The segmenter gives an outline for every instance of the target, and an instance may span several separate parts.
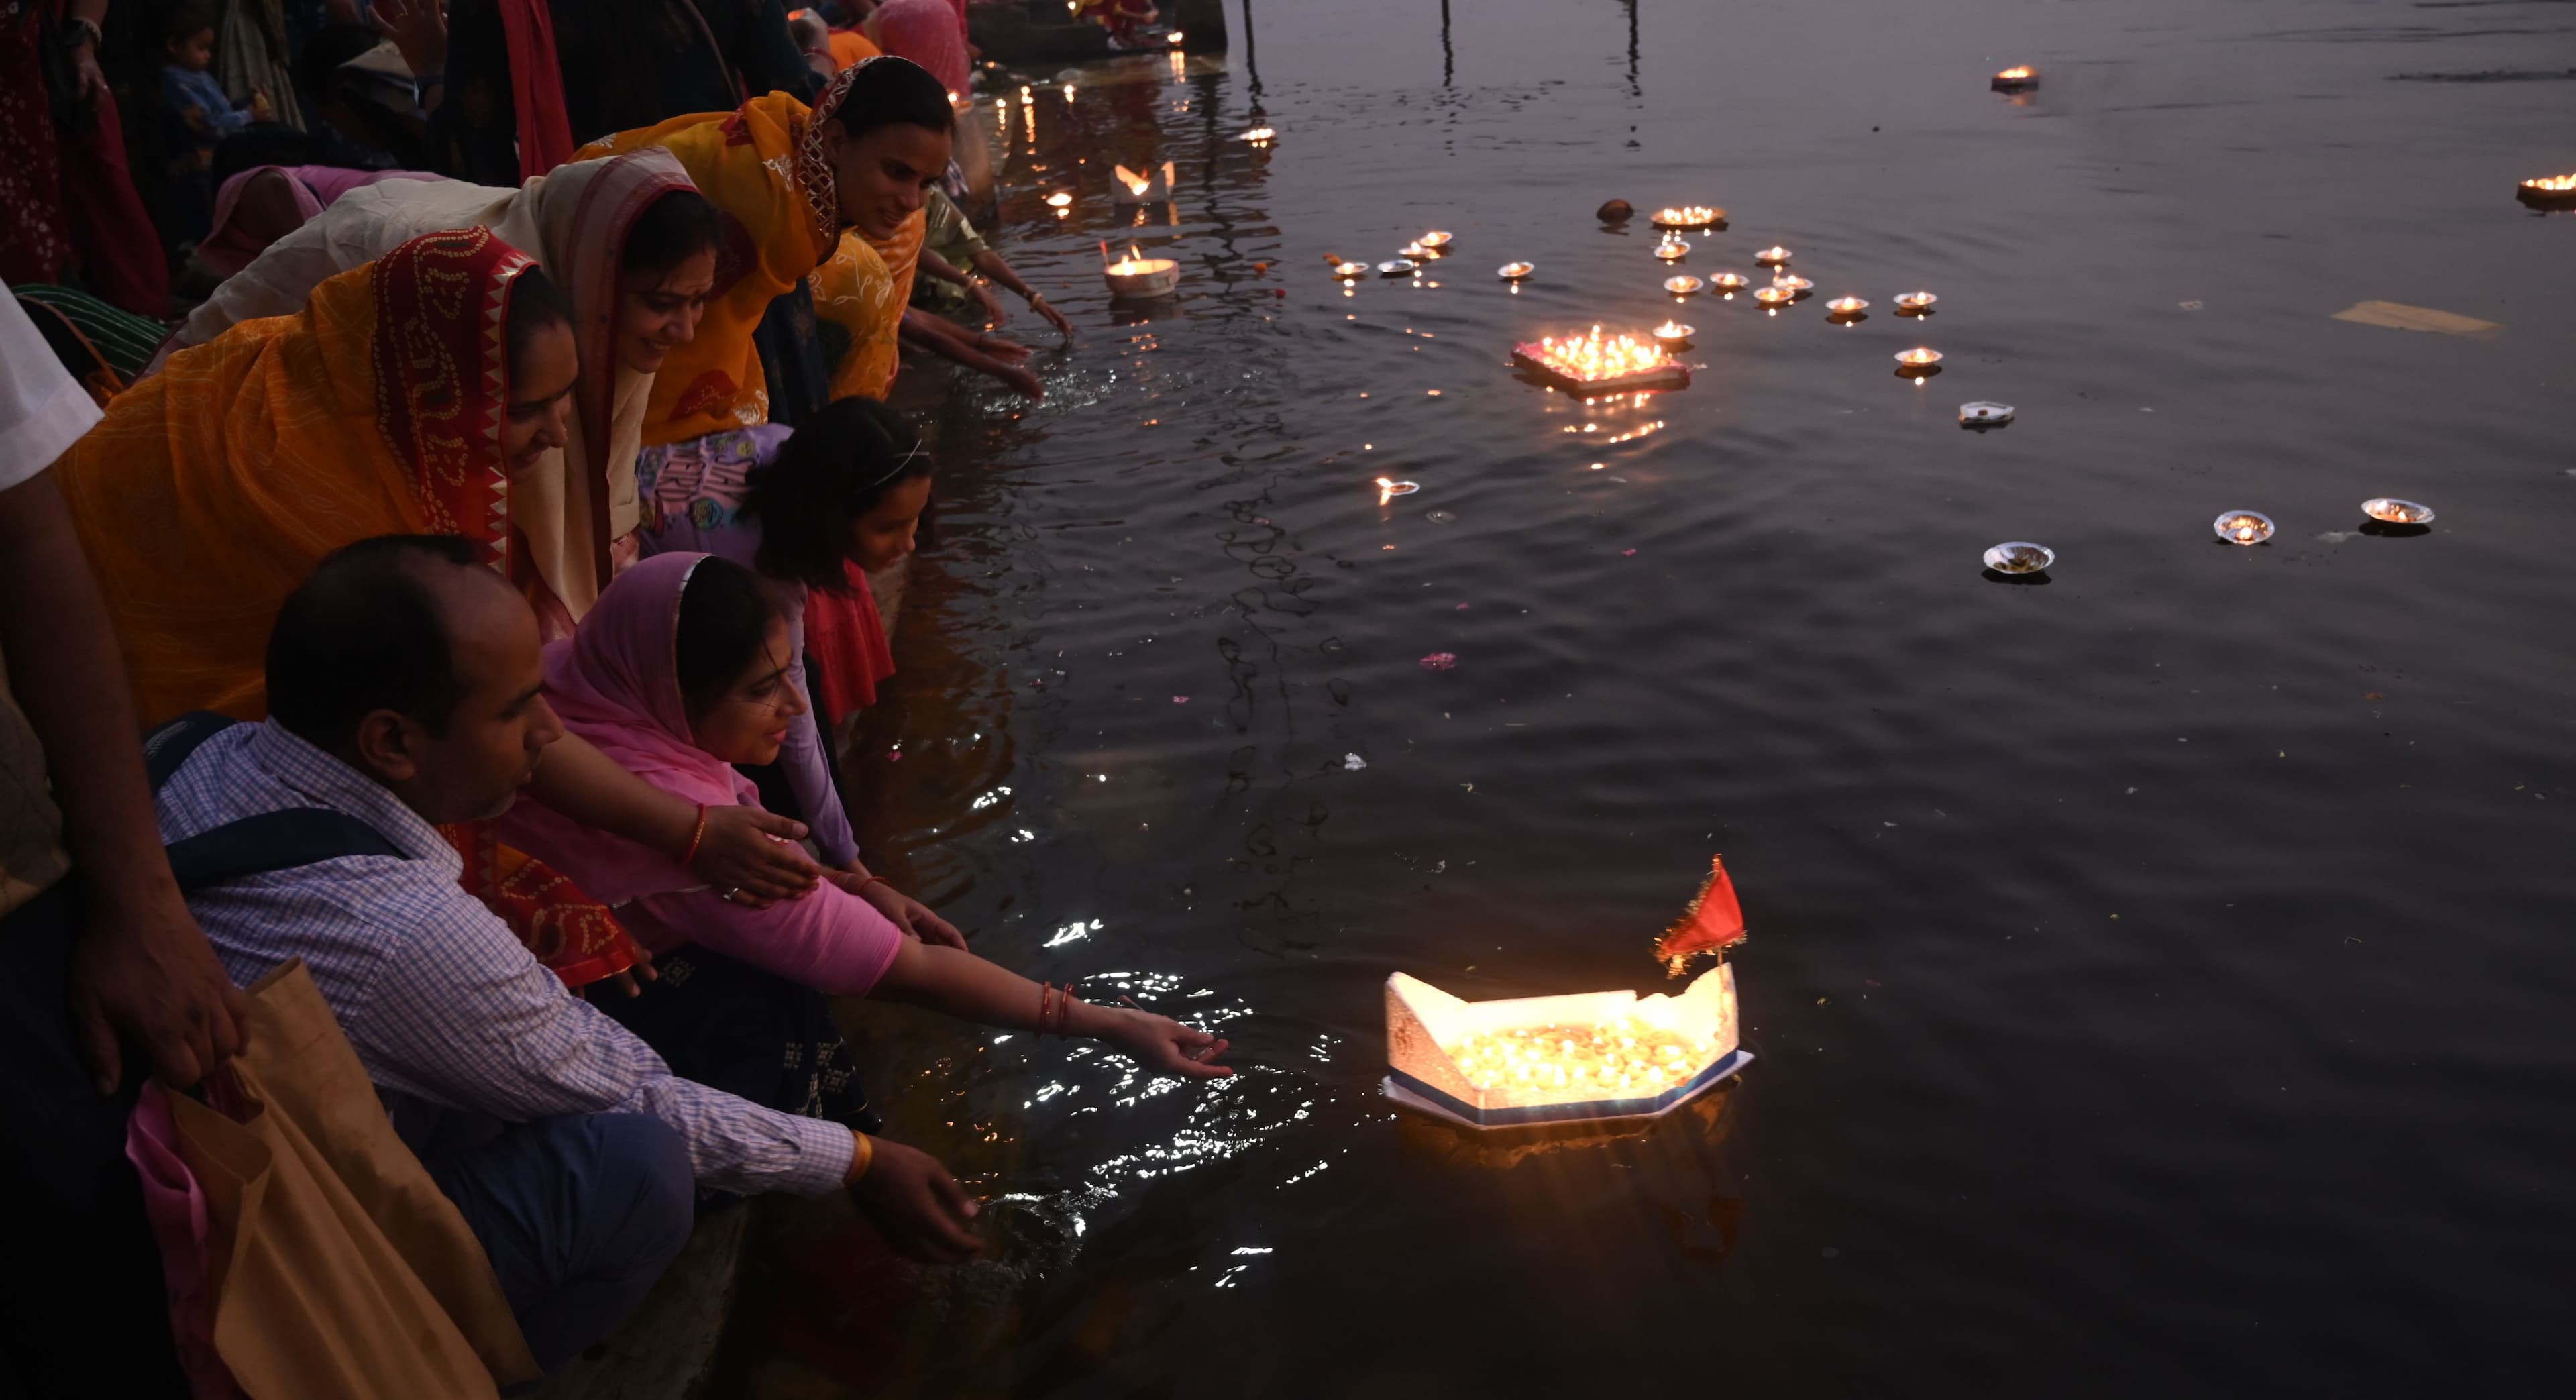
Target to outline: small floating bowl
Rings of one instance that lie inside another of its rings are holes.
[[[2414,525],[2431,523],[2437,514],[2429,507],[2417,503],[2394,498],[2374,498],[2362,503],[2361,510],[2372,519],[2391,524]]]
[[[1667,208],[1656,211],[1651,220],[1654,227],[1661,230],[1688,231],[1709,229],[1726,220],[1726,209],[1703,206],[1690,206],[1681,208]],[[1704,218],[1696,216],[1706,214]]]
[[[1749,279],[1740,273],[1730,271],[1713,274],[1709,284],[1720,293],[1729,294],[1745,289],[1749,284]]]
[[[1399,250],[1399,257],[1416,260],[1426,260],[1434,256],[1432,250],[1418,241],[1407,244]]]
[[[1676,262],[1686,259],[1691,250],[1691,245],[1688,241],[1677,238],[1666,238],[1655,247],[1654,252],[1658,258],[1670,262]]]
[[[1698,277],[1687,275],[1678,275],[1665,279],[1662,285],[1663,290],[1675,296],[1686,296],[1702,290],[1704,284]]]
[[[1927,291],[1916,291],[1896,295],[1893,300],[1900,314],[1918,315],[1929,311],[1940,298]]]
[[[1384,497],[1399,497],[1414,494],[1421,489],[1419,483],[1407,480],[1398,480],[1380,477],[1375,479],[1373,483]]]
[[[1917,347],[1904,351],[1898,352],[1893,356],[1902,370],[1917,371],[1926,370],[1938,365],[1944,357],[1942,352],[1925,347]]]
[[[1807,279],[1793,275],[1775,276],[1773,285],[1790,290],[1793,294],[1804,295],[1812,290],[1814,284]]]
[[[1389,278],[1413,275],[1420,270],[1420,264],[1412,259],[1399,258],[1379,263],[1376,269],[1380,276]]]
[[[1871,303],[1854,295],[1832,299],[1826,303],[1826,307],[1832,318],[1840,320],[1855,318],[1867,310]]]
[[[1423,248],[1436,251],[1444,249],[1453,241],[1454,237],[1449,231],[1432,230],[1424,233],[1415,241]]]
[[[1351,261],[1343,261],[1336,264],[1333,269],[1333,276],[1345,281],[1358,279],[1367,275],[1371,270],[1369,265],[1363,262]]]
[[[1796,293],[1793,289],[1777,285],[1771,285],[1755,289],[1752,296],[1764,307],[1774,309],[1791,304],[1795,299]]]
[[[1689,347],[1695,334],[1695,326],[1669,321],[1649,331],[1655,340],[1668,351],[1685,349]]]
[[[2044,572],[2056,562],[2055,552],[2046,546],[2026,541],[2011,541],[1994,545],[1984,552],[1983,561],[1986,568],[2008,576],[2024,576]]]
[[[2244,510],[2232,510],[2220,514],[2213,522],[2213,530],[2219,539],[2228,543],[2249,546],[2264,543],[2273,537],[2277,527],[2271,518],[2259,512]]]
[[[1534,271],[1534,264],[1524,261],[1515,261],[1503,265],[1497,269],[1497,276],[1502,280],[1515,282],[1528,278]]]
[[[1133,266],[1135,270],[1121,271],[1104,268],[1104,276],[1114,296],[1132,299],[1150,299],[1169,295],[1176,291],[1180,275],[1178,260],[1163,258],[1135,260],[1113,266]]]
[[[1758,265],[1773,267],[1785,265],[1792,260],[1793,253],[1784,247],[1776,245],[1757,252],[1754,256]]]
[[[1959,406],[1959,419],[1963,428],[1982,429],[2006,426],[2013,422],[2016,412],[2012,405],[1991,401],[1972,401]]]

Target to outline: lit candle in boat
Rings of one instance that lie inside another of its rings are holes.
[[[2237,510],[2221,514],[2213,523],[2213,529],[2219,538],[2230,543],[2248,546],[2259,544],[2271,538],[2275,531],[2274,521],[2260,512]]]
[[[1374,480],[1379,492],[1378,504],[1382,506],[1389,504],[1392,498],[1412,494],[1420,489],[1418,483],[1379,476]]]
[[[2038,86],[2039,76],[2034,68],[2024,65],[2016,65],[1997,72],[1991,82],[1992,90],[2006,92],[2028,91]]]
[[[1919,290],[1899,294],[1893,299],[1901,314],[1920,314],[1929,310],[1938,300],[1936,294]]]
[[[1652,222],[1657,228],[1679,230],[1706,229],[1724,218],[1724,211],[1713,207],[1692,205],[1673,207],[1669,206],[1659,210],[1652,216]]]
[[[1657,340],[1669,349],[1677,349],[1687,344],[1694,333],[1694,327],[1669,320],[1653,329],[1652,333]]]
[[[1668,237],[1658,244],[1654,252],[1657,257],[1667,261],[1677,261],[1687,257],[1691,246],[1687,241],[1674,237]]]
[[[1783,246],[1775,245],[1755,253],[1755,260],[1758,265],[1773,267],[1784,265],[1791,261],[1793,254]]]
[[[2400,524],[2421,524],[2431,522],[2435,517],[2435,512],[2430,508],[2417,503],[2393,498],[2375,498],[2363,503],[2361,508],[2368,517],[2387,523]]]
[[[1517,282],[1530,276],[1534,271],[1534,264],[1524,261],[1515,261],[1503,265],[1497,269],[1498,278],[1511,282]]]
[[[1698,277],[1687,275],[1677,275],[1664,280],[1662,285],[1664,290],[1675,296],[1686,296],[1701,290],[1703,284]]]

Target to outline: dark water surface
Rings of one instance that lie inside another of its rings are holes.
[[[942,430],[941,530],[904,607],[894,700],[870,719],[871,848],[1013,968],[1172,1011],[1235,1038],[1229,1084],[1145,1082],[1116,1057],[866,1007],[856,1018],[895,1124],[994,1201],[990,1258],[897,1295],[808,1247],[755,1283],[746,1392],[1082,1396],[2049,1393],[2566,1393],[2576,1271],[2575,589],[2576,221],[2517,207],[2514,181],[2576,164],[2576,6],[2562,3],[1755,3],[1263,0],[1223,61],[1135,60],[1009,101],[1002,247],[1084,326],[1036,412],[910,391]],[[1639,1137],[1492,1145],[1398,1117],[1383,1100],[1382,981],[1399,969],[1471,998],[1658,985],[1648,948],[1716,851],[1734,871],[1755,938],[1736,959],[1755,1064],[1736,1089]],[[1781,316],[1699,297],[1688,392],[1587,410],[1508,373],[1515,339],[1673,315],[1644,225],[1607,233],[1590,215],[1606,197],[1727,206],[1685,268],[1703,277],[1785,242],[1818,296]],[[1099,238],[1134,239],[1183,262],[1179,305],[1113,318],[1096,276]],[[1416,280],[1333,284],[1324,255],[1382,259],[1427,226],[1456,232],[1455,254]],[[1109,164],[1172,161],[1181,193],[1138,226],[1108,200]],[[2375,298],[2501,323],[2471,338],[2333,320]],[[2010,538],[2060,552],[2048,587],[1990,582],[1978,554]],[[2412,539],[2363,532],[2358,501],[2387,493],[2433,504],[2439,523]],[[2266,548],[2215,543],[2211,517],[2244,506],[2280,522]],[[1947,352],[1946,373],[1911,388],[1889,357],[1918,342]],[[2020,407],[2006,431],[1962,432],[1956,405],[1991,397]],[[2009,62],[2045,72],[2026,103],[1986,91]],[[1877,304],[1857,327],[1828,326],[1821,300],[1850,291]],[[1889,314],[1914,285],[1943,296],[1926,323]],[[1281,133],[1267,152],[1231,139],[1259,115]],[[1492,274],[1512,258],[1540,265],[1518,295]],[[1424,489],[1379,507],[1380,472]]]

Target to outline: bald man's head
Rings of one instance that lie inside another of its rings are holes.
[[[373,777],[432,823],[468,820],[503,812],[560,728],[540,695],[542,662],[535,616],[469,540],[439,536],[384,536],[352,544],[326,558],[282,606],[266,652],[270,714],[281,726]]]

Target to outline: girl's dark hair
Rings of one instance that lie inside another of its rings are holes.
[[[529,266],[513,279],[509,291],[506,315],[507,350],[514,364],[539,331],[556,324],[569,325],[572,319],[570,304],[557,284],[538,266]]]
[[[863,61],[856,70],[850,89],[833,115],[847,135],[855,137],[889,124],[910,124],[942,134],[954,134],[954,113],[943,85],[923,67],[908,60],[889,55]]]
[[[629,227],[620,255],[620,272],[637,276],[663,273],[695,255],[719,249],[722,237],[722,214],[705,196],[694,190],[671,190],[655,200]]]
[[[935,465],[905,417],[879,401],[846,397],[828,404],[800,426],[773,461],[748,473],[741,514],[758,519],[763,535],[755,560],[761,574],[840,594],[850,591],[845,569],[853,528],[896,484],[931,475]]]
[[[737,678],[763,655],[769,626],[778,611],[753,572],[721,557],[709,556],[696,563],[683,590],[675,636],[676,671],[687,717],[694,722],[721,701]]]

